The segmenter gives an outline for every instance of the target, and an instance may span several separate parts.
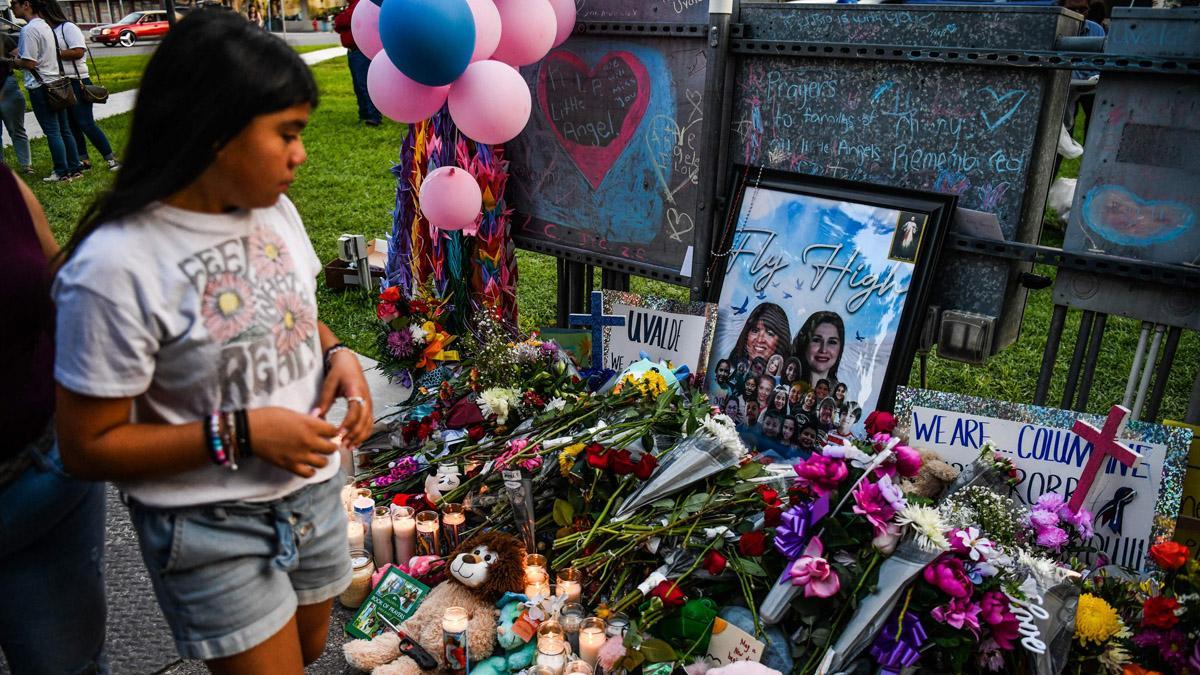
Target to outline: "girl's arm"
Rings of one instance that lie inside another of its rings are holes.
[[[129,422],[133,398],[107,399],[80,395],[58,386],[56,415],[59,447],[65,470],[75,476],[90,480],[133,480],[167,476],[202,467],[210,462],[201,420],[185,424],[142,424]],[[327,456],[339,448],[332,439],[338,432],[333,426],[320,419],[282,408],[260,408],[248,412],[248,426],[254,456],[303,477],[311,476],[328,462]]]
[[[337,433],[344,435],[344,441],[347,445],[354,446],[363,441],[370,435],[374,422],[371,395],[362,372],[362,367],[354,353],[348,349],[340,349],[331,354],[327,351],[339,344],[338,337],[322,322],[318,321],[318,330],[322,352],[328,355],[326,359],[326,374],[318,404],[318,414],[323,418],[337,396],[347,398],[347,413]]]

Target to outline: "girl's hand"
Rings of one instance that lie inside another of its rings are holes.
[[[338,433],[336,428],[322,419],[279,407],[252,409],[247,414],[253,455],[258,458],[305,478],[313,476],[317,470],[328,464],[328,456],[339,449],[338,443],[334,440]]]
[[[372,431],[374,422],[371,395],[358,360],[352,351],[345,349],[334,353],[331,358],[329,371],[326,375],[318,403],[318,415],[323,418],[336,398],[342,397],[347,399],[347,413],[338,431],[346,445],[355,446],[367,439]]]

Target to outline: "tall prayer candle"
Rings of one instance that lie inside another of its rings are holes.
[[[441,555],[439,540],[439,514],[432,510],[419,512],[416,517],[417,551],[417,555],[432,555],[437,556]]]
[[[451,551],[458,547],[460,540],[460,529],[464,525],[466,520],[464,506],[461,504],[445,504],[442,510],[442,521],[444,533],[446,537],[446,547]]]
[[[443,636],[444,658],[447,670],[458,675],[467,673],[468,655],[468,643],[467,639],[468,623],[468,615],[466,609],[456,606],[445,607],[442,620]]]
[[[415,513],[413,507],[392,505],[393,533],[396,556],[395,562],[400,565],[407,565],[414,553],[416,530]]]
[[[378,567],[395,562],[395,556],[393,550],[393,524],[389,508],[385,506],[375,507],[371,528],[371,533],[375,565]]]
[[[604,620],[597,617],[590,617],[584,620],[579,632],[579,657],[594,667],[598,660],[599,650],[607,639],[606,632],[606,624]]]
[[[357,520],[350,520],[347,525],[347,530],[350,549],[365,549],[365,528],[362,523]]]

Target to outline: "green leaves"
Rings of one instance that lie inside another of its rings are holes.
[[[750,480],[766,474],[766,468],[760,462],[749,462],[737,470],[736,477],[742,480]]]
[[[554,522],[560,527],[568,527],[574,521],[575,509],[568,501],[561,499],[555,499],[552,513]]]
[[[640,651],[646,662],[653,663],[667,662],[676,660],[677,656],[675,651],[666,641],[656,638],[651,638],[644,641],[640,647]]]

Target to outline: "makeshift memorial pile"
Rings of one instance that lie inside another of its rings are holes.
[[[379,367],[402,386],[411,387],[414,380],[413,373],[421,374],[433,370],[440,362],[456,360],[457,352],[447,349],[455,339],[439,322],[446,310],[446,303],[423,288],[411,299],[405,298],[397,286],[391,286],[381,293],[376,308],[376,315],[380,323],[378,345],[380,356]]]

